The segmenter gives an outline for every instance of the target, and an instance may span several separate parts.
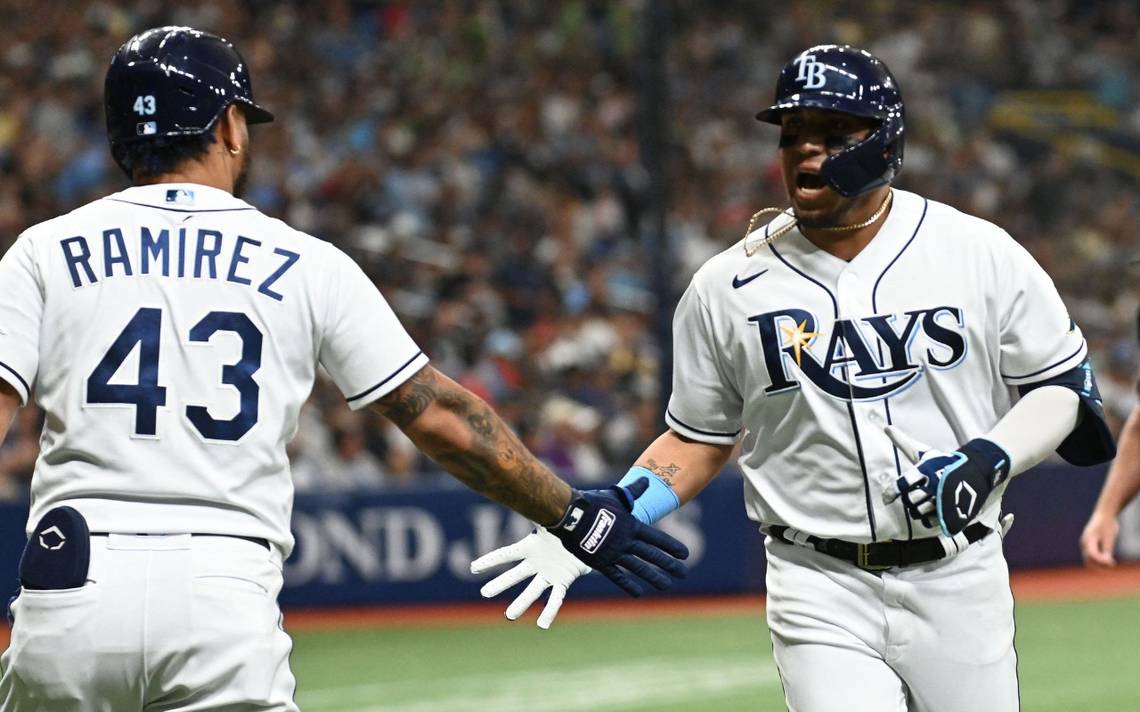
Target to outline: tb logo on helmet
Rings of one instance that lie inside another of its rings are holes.
[[[803,83],[805,89],[817,89],[823,87],[826,83],[825,71],[827,67],[824,63],[816,61],[813,55],[805,53],[793,60],[798,69],[798,75],[795,80]]]

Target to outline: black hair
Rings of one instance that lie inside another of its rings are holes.
[[[112,154],[116,162],[132,180],[136,182],[157,177],[171,172],[184,162],[204,156],[217,138],[212,130],[200,134],[183,136],[165,136],[122,144],[112,147]]]

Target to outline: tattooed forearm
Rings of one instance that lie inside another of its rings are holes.
[[[373,407],[391,420],[402,429],[411,424],[437,398],[438,382],[435,369],[430,366],[425,366],[396,389],[376,401]]]
[[[552,524],[560,518],[569,502],[570,488],[536,459],[486,403],[450,379],[428,366],[391,394],[377,401],[376,408],[399,426],[422,451],[471,488],[505,505],[540,524]]]
[[[470,425],[472,430],[484,438],[492,438],[494,431],[494,421],[495,417],[493,413],[489,413],[489,408],[487,413],[476,413],[468,416],[467,420]]]
[[[659,465],[653,458],[649,458],[645,467],[662,479],[665,483],[671,487],[674,485],[674,478],[681,471],[681,466],[674,463],[667,465]]]

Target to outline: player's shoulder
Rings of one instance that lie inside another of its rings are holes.
[[[269,215],[257,210],[255,219],[263,225],[266,232],[272,234],[280,240],[291,242],[295,245],[320,254],[330,259],[341,253],[340,249],[330,242],[292,226],[280,218]]]
[[[91,219],[101,212],[101,199],[84,204],[70,211],[32,225],[24,229],[19,236],[18,240],[26,240],[32,243],[57,237],[64,233],[75,231],[76,227],[90,224]]]
[[[967,246],[975,246],[980,248],[1005,249],[1016,243],[1006,230],[990,221],[963,211],[951,205],[896,189],[896,193],[904,198],[915,198],[925,202],[924,228],[935,233],[937,238],[949,249],[959,250]]]
[[[312,284],[332,285],[339,281],[356,264],[351,256],[334,243],[294,227],[280,218],[268,215],[259,211],[243,215],[243,219],[248,221],[246,229],[242,234],[259,239],[268,238],[273,250],[284,255],[291,254],[297,256],[296,266]]]
[[[763,274],[778,264],[778,260],[764,244],[767,229],[779,229],[781,217],[777,217],[773,225],[763,226],[755,230],[725,249],[706,260],[693,275],[691,286],[706,303],[719,297],[725,296]]]
[[[153,184],[133,187],[107,196],[91,204],[92,209],[112,211],[120,210],[139,211],[145,214],[149,211],[162,211],[169,215],[172,210],[178,220],[193,213],[201,226],[207,225],[222,232],[235,231],[247,238],[260,241],[268,240],[274,248],[282,247],[300,252],[327,256],[335,253],[336,249],[327,241],[296,228],[279,218],[265,213],[258,207],[229,192],[201,184],[188,183],[184,184]]]

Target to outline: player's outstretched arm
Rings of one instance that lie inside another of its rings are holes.
[[[478,397],[429,365],[422,369],[393,391],[369,406],[393,421],[421,450],[467,486],[544,526],[552,525],[562,517],[571,500],[571,488],[535,458],[491,408]]]
[[[1112,464],[1095,507],[1080,539],[1082,554],[1087,565],[1099,568],[1115,566],[1114,551],[1118,533],[1118,514],[1140,491],[1140,405],[1130,413],[1121,431],[1118,443],[1118,454]]]
[[[613,490],[633,493],[632,514],[641,524],[651,524],[696,496],[720,470],[731,455],[734,446],[698,442],[668,430],[656,439],[638,459],[636,464]],[[482,586],[481,595],[489,599],[529,577],[530,582],[508,607],[505,614],[508,619],[516,620],[550,587],[551,593],[537,623],[543,629],[549,628],[557,615],[568,588],[577,578],[589,572],[562,544],[559,539],[540,529],[521,540],[488,553],[472,562],[471,573],[480,574],[503,564],[516,563],[513,567]]]
[[[688,549],[675,539],[638,521],[630,512],[649,484],[645,482],[599,490],[574,490],[538,461],[485,402],[430,366],[426,366],[408,380],[370,406],[392,420],[423,451],[468,486],[544,526],[543,541],[554,540],[573,553],[566,565],[580,574],[593,567],[635,597],[642,592],[641,580],[661,590],[686,573],[682,560],[688,557]]]

